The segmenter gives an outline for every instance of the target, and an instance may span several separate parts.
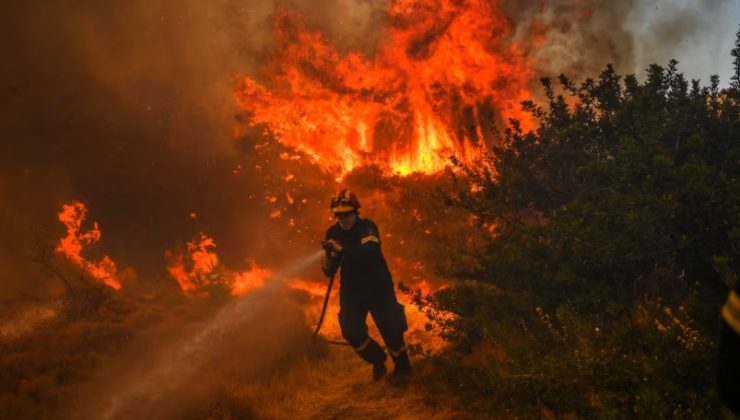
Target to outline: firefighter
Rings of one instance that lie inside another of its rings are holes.
[[[331,277],[340,269],[340,310],[338,315],[342,336],[351,345],[361,358],[372,365],[373,378],[378,381],[386,374],[385,362],[388,356],[378,343],[369,337],[366,321],[368,312],[371,314],[395,365],[393,376],[401,379],[412,373],[403,335],[407,328],[404,308],[397,300],[391,275],[381,250],[380,234],[374,222],[359,217],[360,204],[355,194],[346,189],[339,192],[331,201],[331,210],[335,215],[337,222],[328,229],[323,244],[329,251],[322,262],[322,270],[327,277]]]
[[[723,328],[718,365],[718,380],[719,396],[724,403],[736,414],[740,415],[740,281],[733,292],[732,290],[722,310]]]

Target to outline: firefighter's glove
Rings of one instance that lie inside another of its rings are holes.
[[[343,250],[342,246],[336,239],[331,239],[322,242],[322,245],[327,252],[327,253],[330,258],[334,258],[338,256]]]

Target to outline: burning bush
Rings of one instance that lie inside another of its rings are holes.
[[[59,259],[58,251],[44,236],[39,234],[34,245],[33,258],[46,275],[59,281],[64,286],[64,292],[61,296],[61,303],[62,313],[69,319],[73,320],[94,317],[102,307],[110,303],[113,296],[111,288],[94,277],[83,267],[68,260]]]
[[[117,270],[115,262],[105,254],[97,263],[81,256],[83,248],[93,244],[100,240],[101,232],[97,222],[93,222],[93,228],[83,233],[81,229],[87,215],[87,207],[78,200],[62,206],[62,210],[58,215],[59,221],[65,225],[68,234],[61,239],[55,251],[62,254],[72,263],[80,267],[90,277],[116,290],[121,289],[121,284],[117,277]]]
[[[183,293],[189,296],[207,295],[212,298],[222,299],[231,295],[240,296],[263,285],[265,280],[272,274],[271,270],[258,267],[255,262],[250,262],[250,269],[240,272],[235,272],[228,269],[221,264],[215,251],[216,244],[213,239],[200,232],[199,239],[187,242],[187,254],[181,254],[175,255],[168,251],[165,255],[168,260],[168,272],[178,283]]]

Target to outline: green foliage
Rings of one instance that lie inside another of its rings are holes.
[[[454,345],[447,358],[450,380],[457,382],[472,401],[511,413],[534,417],[551,412],[591,417],[703,418],[721,415],[712,384],[720,307],[740,268],[740,93],[736,82],[720,92],[716,76],[706,88],[685,79],[673,59],[666,67],[651,65],[643,83],[631,75],[622,78],[610,65],[597,77],[577,84],[562,76],[558,79],[564,95],[558,95],[550,79],[542,79],[546,101],[544,107],[528,101],[524,105],[540,123],[536,131],[524,133],[514,121],[482,168],[460,165],[470,186],[449,201],[472,212],[483,226],[497,226],[484,252],[466,256],[476,263],[446,273],[468,279],[432,297],[428,303],[436,311],[449,311],[457,315],[443,322],[445,334]]]

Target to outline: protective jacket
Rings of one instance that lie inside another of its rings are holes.
[[[736,414],[740,415],[740,282],[737,286],[730,294],[725,304],[722,309],[723,329],[718,364],[718,380],[719,396],[726,405],[733,410]]]
[[[407,328],[404,307],[397,302],[391,275],[381,249],[380,233],[375,223],[368,219],[363,219],[358,217],[352,228],[345,231],[337,224],[331,226],[326,233],[326,240],[333,239],[338,241],[342,247],[341,253],[330,260],[329,266],[324,270],[324,274],[330,278],[340,269],[340,303],[339,322],[343,337],[349,342],[363,359],[370,363],[378,363],[386,360],[386,354],[378,344],[369,337],[366,321],[367,313],[371,314],[396,365],[409,366],[403,335]]]
[[[326,239],[333,239],[338,241],[343,247],[342,253],[332,259],[329,267],[323,273],[330,278],[340,267],[340,293],[346,296],[352,295],[393,293],[393,282],[386,262],[381,251],[380,236],[378,229],[374,222],[368,219],[363,219],[358,217],[352,228],[345,232],[338,223],[331,226],[326,233]]]

